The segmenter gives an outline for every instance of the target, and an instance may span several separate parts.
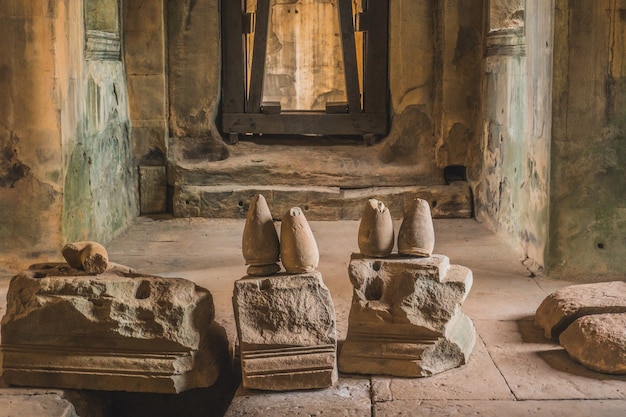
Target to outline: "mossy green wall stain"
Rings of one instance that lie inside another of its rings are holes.
[[[81,123],[71,150],[66,171],[63,220],[64,237],[68,241],[90,239],[105,243],[126,226],[138,213],[137,176],[131,153],[130,133],[123,65],[119,62],[89,62],[89,67],[85,101],[87,111]]]
[[[492,228],[504,234],[513,245],[518,248],[537,265],[544,266],[548,237],[549,217],[550,133],[552,46],[552,3],[548,1],[528,0],[526,4],[526,32],[511,32],[503,37],[493,37],[487,41],[494,47],[484,64],[482,167],[476,187],[476,217]],[[502,39],[515,45],[522,45],[515,54],[501,45]]]

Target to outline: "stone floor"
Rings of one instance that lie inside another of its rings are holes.
[[[336,386],[325,390],[285,393],[269,393],[238,390],[230,406],[226,416],[471,416],[626,416],[626,376],[617,377],[593,372],[571,361],[559,345],[543,338],[542,331],[533,326],[533,313],[547,294],[570,283],[532,276],[523,266],[520,259],[501,239],[471,220],[436,220],[435,227],[437,240],[435,252],[449,256],[452,262],[472,268],[474,275],[474,286],[463,308],[467,315],[473,320],[479,335],[476,347],[467,365],[429,378],[418,379],[341,376]],[[240,220],[179,219],[167,220],[140,218],[126,233],[107,245],[112,261],[132,266],[144,273],[187,278],[209,289],[214,295],[217,319],[226,329],[234,347],[236,334],[231,302],[233,282],[245,274],[241,249],[241,234],[244,223]],[[332,294],[336,309],[339,339],[345,339],[352,288],[346,275],[350,255],[357,247],[358,221],[310,222],[320,249],[320,270]],[[69,399],[79,411],[91,408],[76,403],[89,402],[93,393],[79,397],[57,391],[12,389],[0,388],[0,416],[75,415],[67,412],[65,400]],[[51,410],[53,400],[61,412],[37,414],[18,412],[19,404],[36,404],[45,410]],[[0,315],[4,314],[8,278],[14,271],[2,271],[0,266]],[[179,411],[170,415],[222,415],[224,410],[201,408],[187,412]],[[117,405],[118,415],[156,415],[139,411],[118,412],[123,406]],[[222,390],[222,401],[228,401],[228,390]],[[89,415],[108,416],[89,411]]]

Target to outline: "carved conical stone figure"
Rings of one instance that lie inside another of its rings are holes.
[[[359,227],[358,238],[358,245],[361,253],[367,256],[376,257],[386,257],[390,255],[393,249],[394,243],[394,228],[390,212],[383,202],[375,199],[369,199],[366,203]]]
[[[275,228],[270,210],[263,195],[258,194],[251,201],[242,238],[242,252],[247,265],[249,265],[247,272],[249,275],[258,276],[270,275],[280,271],[280,267],[277,263],[280,255],[280,247],[278,235]]]
[[[311,230],[307,220],[299,207],[292,208],[283,216],[281,226],[281,237],[280,254],[283,265],[288,273],[302,273],[314,271],[319,262],[319,253],[316,241]]]
[[[430,257],[434,248],[435,236],[430,207],[427,201],[422,199],[416,198],[411,203],[405,213],[403,221],[398,234],[398,252],[402,255],[406,255],[418,257]]]

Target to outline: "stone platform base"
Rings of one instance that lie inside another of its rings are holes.
[[[224,330],[214,322],[214,306],[210,292],[185,279],[148,276],[129,272],[127,268],[114,268],[101,275],[91,276],[62,264],[35,265],[11,279],[7,297],[7,312],[2,321],[2,378],[10,385],[139,392],[176,393],[193,388],[210,387],[219,375],[223,363],[227,362],[228,344]]]
[[[246,388],[279,391],[324,388],[333,385],[337,379],[336,354],[336,328],[334,307],[328,290],[323,282],[321,274],[316,271],[311,273],[297,274],[284,274],[267,277],[245,277],[235,283],[233,301],[241,351],[242,385]]]
[[[476,334],[472,321],[461,312],[460,308],[472,285],[472,273],[468,268],[449,264],[448,258],[442,255],[434,255],[428,258],[411,258],[396,256],[385,258],[370,258],[353,253],[349,268],[349,275],[354,288],[352,305],[350,313],[348,333],[339,358],[339,369],[345,373],[390,375],[405,377],[420,377],[429,376],[465,364],[474,347]]]

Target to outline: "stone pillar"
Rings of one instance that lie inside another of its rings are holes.
[[[243,388],[270,390],[291,390],[323,388],[333,385],[337,379],[336,354],[337,338],[334,306],[329,291],[323,282],[321,273],[317,271],[299,274],[283,274],[266,277],[245,277],[235,283],[233,301],[240,345]]]

